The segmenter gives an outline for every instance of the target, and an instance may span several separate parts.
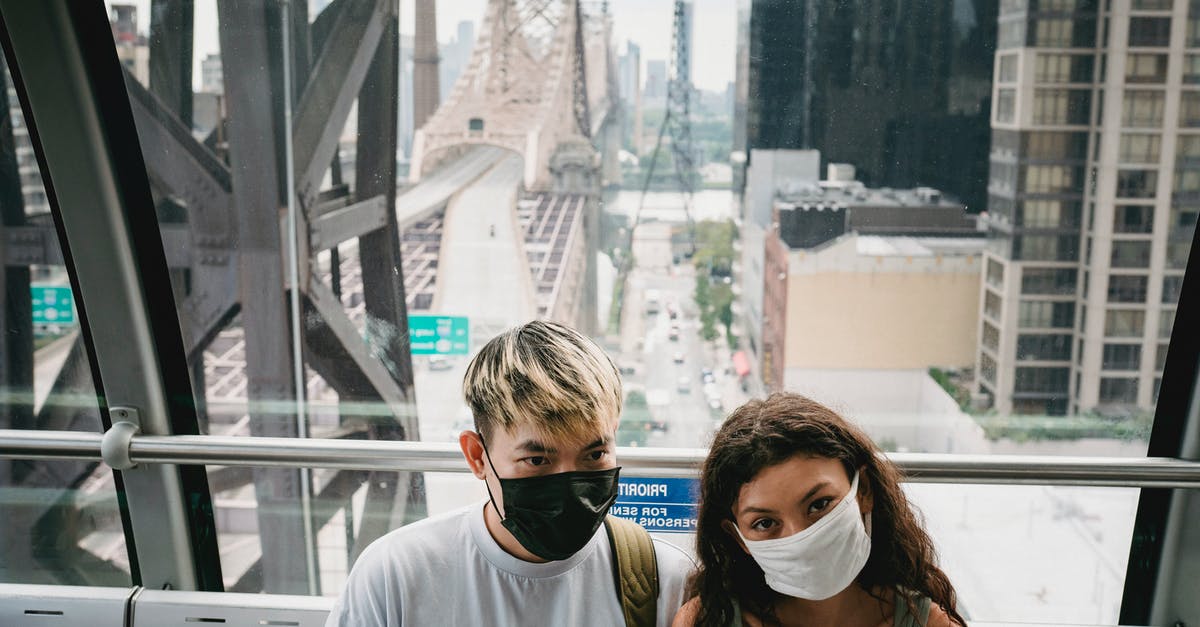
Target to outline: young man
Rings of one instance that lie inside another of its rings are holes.
[[[614,558],[603,520],[618,490],[614,440],[622,402],[620,377],[613,363],[595,343],[567,326],[538,320],[493,338],[468,365],[463,391],[477,429],[461,433],[460,446],[473,474],[486,483],[489,500],[396,529],[369,546],[353,566],[345,590],[330,615],[326,627],[440,625],[625,625],[625,620],[614,577]],[[686,575],[694,564],[680,548],[656,540],[653,544],[659,590],[656,615],[658,626],[669,625],[683,600]]]

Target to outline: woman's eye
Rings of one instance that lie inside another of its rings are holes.
[[[775,524],[774,520],[766,519],[760,519],[753,522],[750,526],[752,530],[761,531],[766,531],[772,528]]]
[[[833,499],[830,497],[824,497],[813,502],[810,506],[809,513],[818,513],[828,508]]]

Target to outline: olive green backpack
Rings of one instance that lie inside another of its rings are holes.
[[[636,523],[609,515],[604,522],[612,550],[614,581],[627,627],[653,627],[656,622],[657,601],[659,588],[655,550],[649,533]]]

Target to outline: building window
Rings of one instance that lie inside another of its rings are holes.
[[[1172,334],[1175,316],[1175,309],[1165,309],[1160,311],[1159,320],[1159,339],[1169,339]]]
[[[1190,91],[1181,93],[1179,125],[1183,127],[1195,128],[1200,126],[1200,92]]]
[[[1058,165],[1030,165],[1024,167],[1024,191],[1031,194],[1036,193],[1047,194],[1070,193],[1079,191],[1081,174],[1078,167]]]
[[[1154,207],[1142,205],[1119,205],[1115,207],[1113,230],[1117,233],[1128,233],[1147,234],[1153,232],[1153,225]]]
[[[1105,327],[1105,337],[1142,337],[1145,319],[1145,312],[1140,310],[1131,310],[1111,309],[1106,312]]]
[[[1128,54],[1126,61],[1126,83],[1160,84],[1165,82],[1167,69],[1167,55],[1163,54]]]
[[[1036,58],[1035,81],[1039,83],[1088,83],[1092,82],[1093,56],[1088,56],[1057,53],[1039,53]]]
[[[1165,99],[1165,94],[1161,91],[1139,90],[1130,90],[1125,92],[1122,120],[1122,126],[1129,127],[1160,128],[1163,122],[1163,115]]]
[[[1018,220],[1019,225],[1029,228],[1048,228],[1077,227],[1079,223],[1080,205],[1077,201],[1036,199],[1021,201],[1021,213]]]
[[[995,119],[998,123],[1011,123],[1015,121],[1015,89],[999,89],[997,98]]]
[[[998,351],[999,345],[999,331],[996,327],[985,321],[983,324],[982,339],[984,346],[994,351]]]
[[[1181,160],[1200,160],[1200,135],[1177,135],[1177,158]],[[1177,163],[1178,168],[1181,164]]]
[[[1014,258],[1024,260],[1051,261],[1073,261],[1078,259],[1078,237],[1061,235],[1027,235],[1015,237]]]
[[[1169,47],[1171,18],[1167,17],[1131,17],[1129,23],[1128,46],[1133,47]]]
[[[1017,367],[1015,371],[1015,380],[1014,391],[1018,393],[1037,394],[1056,394],[1067,395],[1069,376],[1070,369],[1065,367]]]
[[[1087,134],[1079,132],[1051,131],[1039,131],[1022,133],[1024,141],[1024,156],[1029,159],[1082,160],[1086,158],[1087,140]]]
[[[1114,241],[1112,245],[1111,266],[1115,268],[1149,268],[1151,249],[1151,241]]]
[[[1073,124],[1088,124],[1090,116],[1090,97],[1092,93],[1088,90],[1045,88],[1035,90],[1033,108],[1033,123],[1038,124],[1052,125]]]
[[[1132,10],[1170,10],[1172,7],[1173,0],[1132,0]]]
[[[1183,276],[1169,275],[1164,277],[1161,301],[1162,304],[1174,306],[1178,304],[1183,284]]]
[[[1004,271],[1004,266],[996,260],[989,259],[987,269],[987,284],[998,287],[1003,285]]]
[[[1169,240],[1167,243],[1166,268],[1179,270],[1186,269],[1188,258],[1190,251],[1190,241],[1185,241]]]
[[[1025,268],[1022,274],[1022,286],[1021,293],[1026,294],[1074,294],[1076,290],[1077,270],[1068,268]]]
[[[1189,17],[1186,24],[1185,39],[1185,46],[1190,48],[1195,47],[1200,47],[1200,18],[1195,15],[1195,9]]]
[[[1140,366],[1141,346],[1136,344],[1104,344],[1102,355],[1102,370],[1137,370]]]
[[[1033,301],[1020,301],[1019,306],[1019,327],[1024,328],[1072,328],[1074,324],[1074,318],[1075,304],[1071,302]]]
[[[999,320],[1001,316],[1001,300],[1000,296],[989,290],[985,291],[984,309],[986,314],[994,319]]]
[[[1136,404],[1138,382],[1136,378],[1124,378],[1102,377],[1100,381],[1100,402],[1108,404]]]
[[[981,374],[984,380],[994,384],[996,380],[997,365],[994,359],[985,353],[980,353],[980,366]]]
[[[1067,48],[1072,46],[1074,30],[1074,20],[1069,18],[1063,19],[1037,19],[1034,35],[1034,41],[1030,44],[1034,47],[1057,48]]]
[[[1156,352],[1156,361],[1155,370],[1160,372],[1164,369],[1168,351],[1169,344],[1158,344]]]
[[[1017,339],[1017,361],[1070,361],[1072,335],[1019,335]]]
[[[1154,170],[1119,170],[1117,178],[1117,197],[1124,198],[1153,198],[1156,194],[1158,172]]]
[[[1014,83],[1017,79],[1017,55],[1013,54],[999,55],[997,82],[1002,83]]]
[[[1173,183],[1173,191],[1175,198],[1200,196],[1200,168],[1194,167],[1195,164],[1179,163],[1176,168]]]
[[[1022,19],[1015,19],[1000,22],[997,33],[997,49],[1001,50],[1015,48],[1019,48],[1025,46],[1026,24],[1026,20]]]
[[[1161,144],[1160,136],[1156,134],[1132,134],[1126,133],[1121,135],[1118,160],[1123,163],[1145,164],[1152,163],[1158,163]]]
[[[1108,285],[1108,303],[1145,303],[1148,284],[1148,277],[1141,275],[1110,275]]]
[[[1183,65],[1183,72],[1182,81],[1187,84],[1193,84],[1200,83],[1200,55],[1190,54],[1184,56]]]

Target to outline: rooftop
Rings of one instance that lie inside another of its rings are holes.
[[[869,188],[859,181],[827,181],[815,182],[795,181],[781,186],[775,195],[781,208],[849,208],[867,206],[964,208],[962,204],[931,187],[920,187],[908,189],[878,188]]]

